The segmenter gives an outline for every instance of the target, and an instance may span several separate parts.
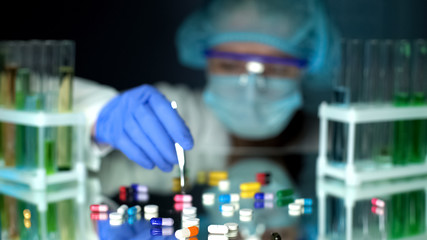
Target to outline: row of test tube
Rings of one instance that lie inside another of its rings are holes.
[[[381,40],[373,39],[369,40],[349,39],[342,41],[341,48],[342,55],[341,64],[336,70],[334,81],[334,103],[345,108],[351,106],[380,108],[390,104],[397,107],[418,106],[427,106],[426,96],[427,92],[427,41],[422,39],[413,41],[405,40]],[[415,163],[421,163],[425,161],[427,152],[427,128],[425,120],[414,120],[410,121],[401,121],[363,124],[357,127],[356,140],[355,159],[369,161],[359,161],[358,168],[385,167]],[[347,125],[343,123],[332,123],[333,138],[332,149],[329,158],[338,164],[344,162],[347,155]]]
[[[59,41],[49,40],[45,41],[35,40],[28,41],[12,41],[0,42],[0,107],[6,109],[13,109],[23,111],[57,112],[62,113],[72,111],[72,90],[74,70],[75,46],[73,41],[65,40]],[[38,151],[38,129],[34,127],[2,122],[0,130],[0,157],[6,167],[14,167],[28,169],[33,169],[39,167]],[[44,163],[47,174],[51,174],[59,170],[71,170],[72,148],[72,139],[73,131],[72,127],[48,127],[45,132],[45,139],[43,143],[45,151]]]

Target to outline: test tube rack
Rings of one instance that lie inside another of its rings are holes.
[[[38,219],[40,226],[39,236],[41,240],[47,240],[48,238],[47,230],[48,220],[47,214],[48,208],[48,204],[68,200],[74,200],[76,208],[76,217],[78,218],[77,235],[80,235],[78,239],[85,239],[85,220],[88,215],[87,209],[89,209],[86,205],[86,192],[84,183],[81,183],[64,186],[54,189],[48,189],[41,191],[33,191],[25,186],[1,182],[0,187],[0,194],[2,194],[27,203],[33,204],[37,209],[39,217]]]
[[[401,120],[427,120],[427,107],[423,106],[405,107],[396,107],[391,105],[385,105],[377,107],[357,105],[345,107],[324,102],[322,102],[319,108],[320,127],[319,146],[319,153],[317,161],[317,177],[324,177],[326,176],[345,181],[346,185],[355,186],[367,182],[408,177],[427,174],[427,157],[423,164],[413,164],[405,166],[394,166],[389,168],[379,169],[372,171],[358,170],[355,166],[355,156],[356,126],[359,124],[381,122],[389,122]],[[337,166],[332,164],[328,160],[327,152],[328,148],[328,124],[329,120],[348,124],[347,153],[344,167]]]
[[[76,181],[83,183],[86,178],[86,169],[83,157],[84,144],[85,118],[83,113],[57,113],[33,112],[5,109],[0,107],[0,123],[7,123],[38,127],[38,165],[36,169],[27,170],[14,167],[10,167],[0,166],[0,180],[12,182],[29,186],[32,190],[44,190],[50,185],[58,184]],[[75,148],[76,152],[73,166],[71,170],[57,172],[49,175],[46,173],[44,159],[45,153],[44,144],[46,128],[51,127],[57,127],[59,126],[73,126],[76,130]]]
[[[327,226],[327,213],[328,211],[326,202],[327,196],[333,196],[344,200],[345,214],[345,239],[347,240],[360,238],[354,236],[356,233],[353,225],[354,215],[354,208],[357,201],[369,201],[373,198],[391,196],[389,195],[421,190],[425,190],[427,196],[427,177],[419,177],[416,178],[375,183],[369,183],[365,185],[347,187],[342,181],[338,181],[335,179],[318,179],[316,183],[316,190],[318,201],[318,218],[319,226],[318,239],[320,240],[329,239],[326,232]],[[405,238],[406,240],[417,239],[427,239],[427,232],[416,236]],[[425,215],[427,217],[427,202],[426,200]],[[426,222],[426,230],[427,228],[427,220]]]

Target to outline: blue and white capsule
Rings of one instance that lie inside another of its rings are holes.
[[[267,193],[259,192],[255,194],[254,197],[255,199],[260,200],[273,200],[274,198],[274,194],[272,193]]]
[[[297,199],[296,198],[295,203],[305,206],[311,206],[313,202],[312,199],[306,198],[305,199],[303,198],[299,199]]]
[[[240,199],[240,198],[239,194],[231,193],[233,194],[223,194],[219,196],[219,202],[222,203],[238,202]]]
[[[134,215],[141,212],[141,207],[137,205],[135,206],[134,206],[128,209],[127,211],[128,215]]]
[[[171,218],[151,218],[150,222],[152,226],[173,226],[174,222],[175,221]]]

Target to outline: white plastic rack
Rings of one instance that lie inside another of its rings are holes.
[[[326,230],[327,226],[328,208],[326,201],[328,196],[332,196],[344,200],[345,216],[345,239],[363,239],[362,233],[356,229],[353,224],[354,220],[354,209],[356,202],[370,200],[373,198],[385,198],[391,195],[412,192],[410,191],[424,190],[427,196],[427,177],[419,177],[415,178],[397,180],[386,182],[369,183],[359,186],[347,186],[341,181],[333,179],[317,179],[316,187],[318,202],[318,211],[319,233],[318,240],[329,239]],[[418,235],[404,238],[406,240],[427,239],[427,233],[423,233]],[[425,212],[426,211],[425,215],[427,217],[427,202],[426,200]],[[377,239],[381,239],[379,235]],[[427,224],[427,218],[425,223]]]
[[[414,164],[406,166],[394,166],[390,168],[382,169],[378,169],[374,171],[368,171],[358,170],[355,166],[355,151],[356,125],[364,123],[387,122],[402,120],[408,120],[427,119],[427,107],[395,107],[391,105],[384,105],[379,107],[365,106],[360,105],[356,106],[344,107],[323,102],[319,108],[320,128],[319,153],[317,163],[317,176],[322,177],[327,176],[345,181],[346,185],[358,185],[364,182],[376,181],[380,180],[398,178],[408,177],[427,174],[427,155],[425,163],[419,164]],[[339,166],[331,164],[328,160],[327,152],[328,148],[328,121],[342,122],[348,124],[347,155],[345,158],[345,166]]]
[[[0,180],[10,181],[16,183],[27,185],[34,190],[45,190],[49,185],[65,183],[75,181],[84,182],[86,175],[86,170],[83,157],[84,144],[85,118],[82,113],[57,113],[35,112],[20,111],[0,108],[0,123],[9,123],[37,127],[38,129],[38,158],[40,160],[36,169],[27,170],[1,166],[0,169]],[[75,140],[72,147],[76,149],[75,159],[73,159],[73,165],[71,170],[58,172],[50,175],[46,174],[44,159],[45,154],[44,144],[46,128],[51,127],[57,127],[60,126],[71,126],[76,129]]]

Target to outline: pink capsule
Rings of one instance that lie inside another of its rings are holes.
[[[90,206],[90,210],[93,212],[108,212],[108,207],[107,205],[103,205],[93,204]]]
[[[385,202],[383,200],[376,198],[372,198],[371,201],[372,204],[379,207],[384,208],[385,206]]]
[[[174,197],[174,201],[177,202],[192,202],[192,197],[191,195],[183,194],[176,194]]]
[[[180,202],[178,202],[174,204],[174,209],[177,211],[183,211],[184,208],[192,207],[192,204],[190,203]]]
[[[94,220],[107,220],[108,218],[108,214],[106,213],[91,213],[90,216],[91,219]]]

